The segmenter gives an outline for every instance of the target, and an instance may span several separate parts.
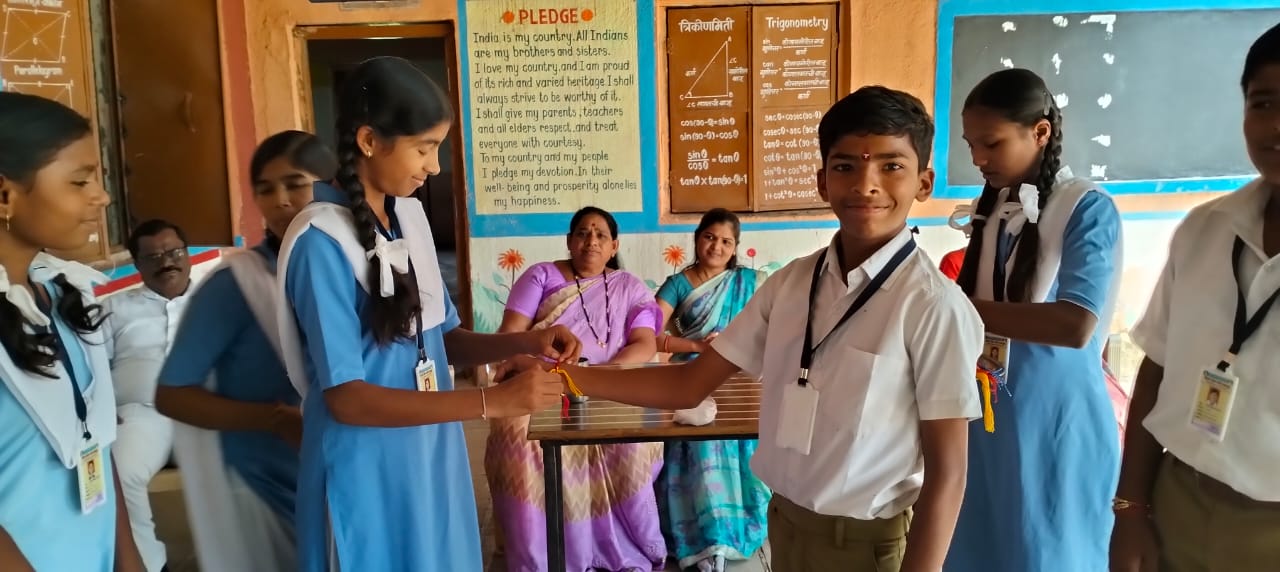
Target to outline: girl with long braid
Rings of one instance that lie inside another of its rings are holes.
[[[969,217],[964,229],[971,237],[957,282],[970,297],[987,327],[987,344],[979,365],[992,373],[991,404],[995,430],[978,423],[971,424],[969,473],[965,499],[946,566],[949,572],[1105,571],[1112,518],[1110,500],[1118,473],[1119,440],[1101,363],[1121,267],[1121,220],[1112,199],[1092,182],[1074,177],[1062,163],[1062,114],[1044,80],[1026,69],[1006,69],[988,76],[967,96],[962,113],[964,138],[987,183],[974,203],[958,209],[952,224]]]
[[[455,391],[447,365],[474,366],[521,354],[539,354],[558,360],[577,360],[579,341],[564,326],[522,333],[487,335],[465,331],[443,285],[429,224],[415,192],[440,169],[438,151],[452,126],[453,112],[444,91],[406,60],[382,56],[363,62],[346,78],[339,99],[336,186],[316,183],[313,202],[297,214],[284,238],[279,259],[281,299],[279,320],[281,348],[289,377],[302,396],[303,438],[296,505],[300,570],[311,572],[330,570],[480,570],[482,566],[477,515],[461,420],[516,417],[561,404],[560,376],[538,370],[480,391]]]

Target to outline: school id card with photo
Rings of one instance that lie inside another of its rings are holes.
[[[78,484],[78,490],[82,514],[89,514],[106,502],[106,479],[104,475],[105,469],[100,449],[96,443],[90,441],[81,452],[77,468]]]
[[[434,360],[429,359],[425,359],[419,361],[415,368],[415,378],[418,391],[431,391],[433,392],[438,390],[437,377]]]
[[[1236,390],[1239,380],[1232,373],[1214,368],[1206,368],[1202,373],[1191,409],[1191,425],[1217,441],[1222,441],[1228,428]]]

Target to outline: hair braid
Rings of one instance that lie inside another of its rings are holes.
[[[1039,257],[1040,239],[1038,224],[1028,221],[1023,227],[1013,265],[1009,273],[1008,288],[1010,301],[1025,302],[1030,300],[1032,283]],[[1039,172],[1036,179],[1036,184],[1038,191],[1038,208],[1042,213],[1050,198],[1061,163],[1062,142],[1061,114],[1050,94],[1045,94],[1048,99],[1046,118],[1049,123],[1051,131],[1048,142],[1042,151]]]
[[[409,337],[413,322],[421,310],[417,287],[408,274],[394,272],[395,292],[391,298],[383,298],[377,294],[381,288],[382,275],[378,264],[371,262],[368,268],[367,282],[370,286],[369,314],[373,336],[379,344],[388,344],[396,340]],[[367,200],[364,185],[358,174],[357,165],[361,155],[356,140],[356,126],[344,125],[338,143],[339,169],[335,178],[340,187],[347,193],[359,241],[367,252],[376,246],[377,220]]]

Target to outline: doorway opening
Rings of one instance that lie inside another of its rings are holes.
[[[311,114],[303,124],[336,150],[337,136],[336,131],[337,95],[345,78],[364,60],[378,56],[397,56],[410,61],[448,93],[457,112],[460,99],[455,41],[452,26],[445,24],[409,24],[405,25],[365,25],[310,27],[299,28],[297,34],[301,57],[299,63],[306,68],[300,70],[302,109]],[[470,294],[465,180],[459,118],[455,117],[449,140],[440,150],[441,173],[429,178],[418,194],[432,228],[444,282],[464,324],[469,327],[472,320]]]

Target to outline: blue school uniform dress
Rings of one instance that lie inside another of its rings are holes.
[[[1101,359],[1110,324],[1111,290],[1116,267],[1121,220],[1111,199],[1098,191],[1084,193],[1068,220],[1062,242],[1061,265],[1045,301],[1070,301],[1098,316],[1097,329],[1082,350],[1011,340],[1009,352],[1008,391],[998,390],[994,406],[995,432],[987,433],[980,421],[970,424],[968,480],[963,507],[944,569],[948,572],[1098,572],[1107,570],[1109,540],[1113,522],[1111,506],[1119,470],[1119,443],[1114,413],[1107,391]]]
[[[284,289],[300,331],[309,390],[304,400],[304,441],[299,481],[297,519],[301,570],[319,572],[330,569],[329,554],[337,555],[336,566],[344,571],[481,571],[482,563],[476,506],[462,424],[458,422],[398,428],[361,427],[343,424],[333,418],[324,401],[323,391],[356,380],[393,389],[416,390],[417,340],[403,338],[385,346],[378,345],[363,318],[367,313],[371,295],[362,288],[339,241],[313,226],[298,235],[288,258]],[[423,330],[421,336],[427,357],[434,361],[439,391],[454,390],[442,336],[461,324],[454,305],[441,286],[445,306],[443,323]],[[345,194],[326,184],[315,185],[315,201],[348,205]],[[393,215],[391,234],[399,233],[399,223]],[[388,199],[387,212],[393,214],[392,199]]]
[[[6,383],[0,383],[0,523],[35,570],[42,572],[109,572],[113,570],[116,529],[116,495],[112,480],[105,482],[106,502],[87,515],[82,514],[78,491],[77,471],[64,466],[46,438]],[[111,384],[109,371],[92,371],[81,336],[54,311],[53,323],[74,372],[74,380],[88,398],[91,384]],[[109,443],[99,441],[102,463],[99,473],[104,479],[111,479],[113,474]],[[43,284],[54,300],[54,308],[62,295],[61,288],[49,281]],[[46,380],[50,384],[70,384],[65,376]],[[109,407],[114,418],[114,402],[96,405]],[[68,397],[65,407],[73,409],[73,400]]]
[[[241,289],[237,284],[230,268],[222,267],[208,277],[188,302],[185,317],[160,375],[160,384],[172,387],[204,386],[212,372],[217,378],[217,394],[228,399],[242,402],[299,404],[300,399],[289,381],[283,365],[262,327],[255,318]],[[274,434],[254,431],[221,431],[218,435],[224,461],[261,500],[288,523],[293,524],[299,456],[294,448]],[[277,254],[264,244],[253,248],[274,271]]]

